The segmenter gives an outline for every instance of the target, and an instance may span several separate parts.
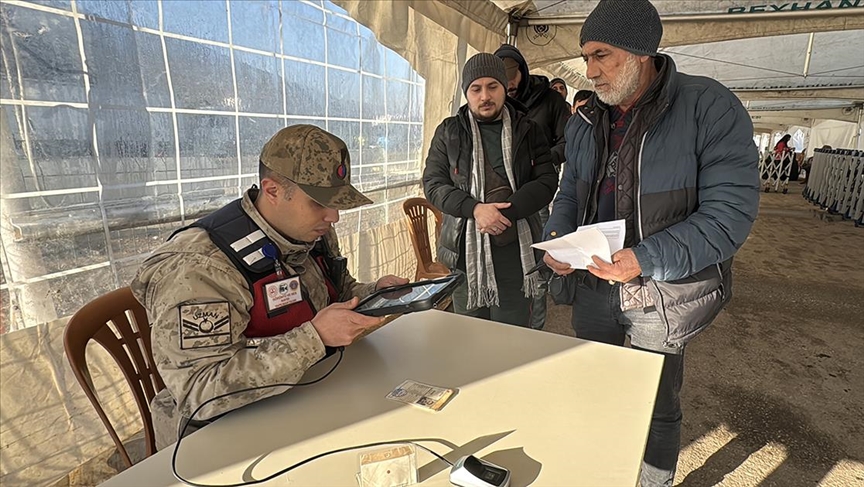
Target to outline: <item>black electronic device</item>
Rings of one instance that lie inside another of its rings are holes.
[[[444,277],[431,280],[420,281],[382,289],[372,294],[360,302],[354,311],[369,316],[383,316],[421,311],[431,309],[447,297],[451,295],[464,278],[464,274],[455,273]]]

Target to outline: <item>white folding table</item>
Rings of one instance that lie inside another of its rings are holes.
[[[662,364],[662,356],[442,312],[429,311],[402,316],[346,349],[342,363],[326,380],[312,386],[296,388],[233,412],[182,440],[177,466],[182,476],[199,483],[226,484],[261,478],[313,455],[347,446],[387,440],[434,438],[442,441],[422,443],[452,461],[469,453],[512,470],[511,486],[636,486]],[[353,451],[322,458],[266,483],[275,486],[357,486],[358,452]],[[106,487],[182,486],[172,475],[170,467],[172,448],[168,448],[124,471],[102,485]],[[432,412],[386,399],[385,395],[406,379],[459,389],[458,395],[440,412]],[[449,486],[449,466],[418,448],[419,475],[422,486]],[[334,356],[310,369],[303,380],[315,378],[331,368]]]

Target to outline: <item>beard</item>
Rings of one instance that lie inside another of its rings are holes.
[[[469,109],[473,115],[476,120],[480,122],[491,122],[497,120],[503,111],[504,105],[502,104],[491,116],[487,114],[480,113],[480,108],[486,108],[490,105],[494,107],[494,103],[492,104],[482,105],[476,108],[472,107],[469,104]]]
[[[599,80],[591,80],[595,87],[596,93],[599,99],[607,105],[614,106],[618,105],[633,95],[639,87],[640,81],[640,67],[636,55],[628,55],[628,56],[617,78],[608,82],[607,86],[605,91],[596,90],[596,85]]]

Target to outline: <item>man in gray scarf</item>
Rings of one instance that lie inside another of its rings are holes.
[[[463,68],[462,87],[468,103],[461,107],[457,115],[446,119],[439,125],[431,143],[423,178],[426,197],[445,215],[438,243],[438,260],[452,269],[465,272],[467,280],[453,295],[455,312],[520,326],[529,326],[529,300],[538,293],[537,273],[526,274],[536,265],[535,255],[530,245],[539,240],[541,229],[537,214],[539,209],[549,204],[557,187],[557,179],[548,143],[540,128],[506,101],[507,76],[503,61],[492,54],[480,53],[468,60]]]

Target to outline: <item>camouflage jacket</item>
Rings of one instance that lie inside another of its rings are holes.
[[[190,416],[207,399],[234,391],[269,384],[298,382],[308,368],[325,356],[325,347],[310,321],[283,334],[264,338],[246,338],[243,333],[249,322],[253,299],[244,277],[201,228],[190,228],[179,233],[155,250],[140,268],[131,285],[134,295],[145,308],[152,323],[151,337],[155,364],[167,387],[152,400],[151,408],[158,449],[176,441],[179,421]],[[268,224],[258,212],[247,191],[242,200],[242,208],[279,248],[283,256],[283,266],[289,274],[298,273],[308,294],[304,296],[318,311],[328,305],[328,293],[321,269],[308,254],[314,244],[296,244],[287,240]],[[207,420],[260,399],[284,392],[287,388],[280,387],[233,395],[209,404],[196,415],[195,420]],[[216,320],[228,319],[229,332],[184,342],[181,332],[182,317],[191,313],[210,315]],[[338,300],[343,301],[355,296],[362,298],[373,292],[375,284],[360,284],[347,274]],[[323,237],[329,251],[336,255],[340,254],[336,232],[332,230]]]

